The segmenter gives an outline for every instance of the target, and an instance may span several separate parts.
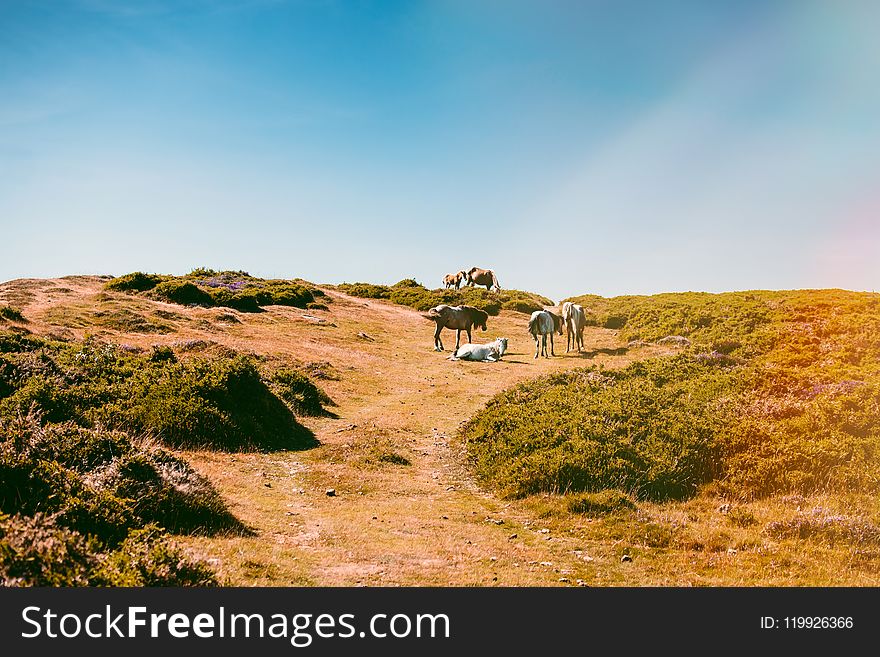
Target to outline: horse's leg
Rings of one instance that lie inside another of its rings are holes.
[[[466,329],[467,334],[469,343],[472,343],[472,335],[471,330],[472,328],[469,324]]]
[[[536,352],[534,358],[536,359],[538,358],[540,345],[539,339],[537,334],[535,334],[534,337],[536,345]]]
[[[442,326],[438,321],[436,328],[434,338],[434,347],[435,351],[443,351],[443,347],[442,342],[440,335],[442,330]]]
[[[551,348],[550,351],[551,355],[555,357],[554,344],[554,335],[552,331],[550,334],[550,344]]]
[[[456,329],[456,344],[455,348],[456,350],[459,348],[460,344],[460,339],[461,329]]]

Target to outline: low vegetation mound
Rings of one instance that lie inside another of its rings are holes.
[[[51,516],[40,514],[30,516],[0,514],[0,586],[16,587],[27,586],[119,586],[132,587],[155,586],[214,586],[218,583],[212,570],[204,563],[191,560],[176,547],[158,527],[152,526],[132,531],[127,538],[114,548],[109,548],[90,536],[68,529]]]
[[[297,422],[294,413],[320,414],[332,401],[303,373],[283,368],[263,374],[255,360],[235,352],[156,347],[148,351],[98,341],[62,342],[11,332],[0,332],[0,583],[8,585],[65,585],[176,586],[216,584],[212,570],[187,558],[168,540],[168,533],[246,532],[208,481],[160,445],[222,449],[301,449],[315,444],[314,436]]]
[[[265,279],[254,277],[243,271],[220,271],[198,268],[183,276],[160,275],[137,272],[114,278],[105,284],[105,290],[147,295],[155,299],[182,305],[193,305],[207,307],[227,307],[246,312],[258,312],[263,306],[280,305],[302,308],[325,308],[327,299],[324,292],[301,280]]]
[[[663,500],[690,497],[704,484],[732,497],[755,498],[774,494],[880,490],[880,346],[880,295],[832,291],[761,292],[723,295],[664,295],[603,300],[597,297],[576,298],[596,315],[623,318],[621,333],[624,339],[649,340],[672,334],[689,336],[690,344],[676,356],[635,363],[622,370],[580,369],[524,383],[497,396],[462,429],[476,471],[487,483],[514,497],[540,492],[575,493],[618,489],[641,499]]]
[[[474,288],[466,287],[459,290],[449,289],[427,289],[413,279],[405,279],[392,286],[377,285],[366,283],[346,283],[336,286],[339,290],[353,296],[365,298],[383,299],[421,311],[426,311],[439,304],[458,305],[470,305],[485,311],[491,315],[497,315],[503,309],[529,314],[544,307],[554,305],[551,299],[532,293],[515,290],[503,290],[499,292],[491,292],[482,288]]]
[[[27,322],[20,310],[12,306],[6,305],[2,305],[0,308],[0,320],[5,320],[15,322]]]
[[[116,344],[93,341],[62,343],[34,337],[0,333],[0,416],[16,416],[37,408],[48,422],[72,421],[86,428],[102,426],[153,436],[163,444],[177,448],[199,447],[229,450],[277,449],[303,449],[316,444],[311,433],[296,421],[293,408],[273,392],[274,381],[262,374],[252,358],[233,352],[223,355],[189,354],[179,359],[173,350],[166,347],[143,353]],[[303,404],[323,403],[309,398]],[[306,390],[300,394],[316,396],[315,392]]]
[[[36,411],[27,416],[0,417],[0,583],[7,586],[157,585],[174,586],[216,584],[210,569],[187,558],[167,540],[167,533],[212,533],[243,530],[211,484],[184,462],[147,441],[124,432],[83,428],[72,423],[44,424]]]

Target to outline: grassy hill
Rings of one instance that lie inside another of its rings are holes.
[[[209,481],[167,448],[196,447],[221,451],[300,449],[317,445],[313,435],[296,420],[295,414],[321,415],[330,399],[303,373],[286,367],[262,365],[253,357],[195,342],[146,349],[90,337],[82,340],[40,337],[23,326],[30,323],[19,310],[5,313],[0,336],[0,582],[9,585],[209,585],[218,582],[209,566],[189,559],[167,540],[170,534],[242,533],[247,531]]]
[[[525,313],[499,306],[482,341],[507,335],[511,349],[499,363],[452,362],[432,349],[433,327],[416,308],[455,291],[429,291],[413,282],[348,292],[303,281],[263,281],[239,272],[196,271],[184,277],[127,276],[116,279],[80,276],[0,282],[0,576],[6,584],[458,585],[880,585],[880,504],[878,500],[878,297],[836,290],[665,295],[609,299],[581,297],[593,320],[585,333],[586,351],[535,361]],[[219,284],[252,289],[257,306],[230,307],[222,296],[199,302],[155,292],[169,280],[210,296]],[[317,301],[289,303],[273,293],[300,285]],[[491,303],[505,303],[503,295],[468,289]]]
[[[185,275],[179,276],[135,272],[114,278],[105,284],[106,290],[140,295],[177,304],[209,307],[218,306],[227,307],[246,312],[259,312],[262,307],[269,305],[284,305],[302,308],[325,309],[325,305],[315,300],[324,297],[324,292],[302,280],[263,279],[251,276],[245,271],[219,271],[203,268],[198,268]]]
[[[554,304],[550,299],[533,293],[516,290],[503,290],[499,292],[491,292],[482,288],[472,287],[464,287],[458,290],[452,289],[438,289],[430,290],[412,279],[404,279],[391,286],[377,285],[366,283],[347,283],[336,286],[339,290],[351,295],[364,298],[385,299],[397,304],[410,307],[424,312],[439,304],[458,305],[464,304],[473,306],[485,311],[490,315],[497,315],[502,309],[528,314]]]
[[[683,352],[674,358],[635,363],[620,371],[577,370],[522,384],[498,397],[464,429],[470,452],[484,480],[516,496],[543,491],[562,493],[619,489],[640,499],[683,499],[708,483],[734,497],[751,498],[777,493],[811,493],[833,490],[877,491],[880,486],[880,365],[880,295],[829,290],[819,291],[660,295],[655,297],[577,298],[599,322],[618,324],[621,337],[629,341],[658,341],[669,335],[687,338]]]

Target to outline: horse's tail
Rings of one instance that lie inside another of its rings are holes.
[[[496,289],[496,291],[501,291],[500,285],[498,281],[497,277],[493,271],[492,276],[493,284]]]
[[[530,319],[528,326],[528,332],[533,335],[535,335],[536,331],[534,330],[535,326],[535,324],[538,320],[538,317],[534,316]]]
[[[427,313],[419,313],[424,318],[432,321],[436,321],[441,315],[433,309]]]

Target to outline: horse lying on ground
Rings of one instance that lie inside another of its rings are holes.
[[[488,362],[497,362],[507,350],[508,338],[501,337],[490,343],[482,344],[465,344],[455,350],[448,360],[464,360]]]
[[[562,316],[565,324],[567,337],[567,342],[566,353],[572,348],[576,348],[579,353],[583,348],[583,332],[586,325],[586,315],[582,306],[571,302],[564,302],[562,309]]]
[[[554,350],[553,337],[554,332],[563,335],[563,318],[547,310],[533,312],[528,325],[529,333],[534,337],[536,345],[536,353],[534,358],[538,358],[539,348],[542,355],[549,357],[547,350],[547,335],[550,335],[550,355],[555,356]],[[540,334],[541,337],[540,342],[538,337]]]
[[[486,286],[487,290],[490,290],[494,287],[497,292],[501,290],[498,280],[493,270],[472,267],[466,274],[466,278],[468,286]]]
[[[436,326],[434,337],[434,351],[443,351],[444,349],[440,335],[443,328],[448,328],[456,330],[456,339],[455,350],[459,349],[461,330],[466,331],[469,343],[472,339],[471,329],[476,326],[486,332],[488,313],[474,307],[465,305],[459,306],[452,306],[441,304],[429,310],[427,314],[423,314],[422,316],[435,322]]]
[[[467,279],[467,272],[462,270],[454,274],[448,274],[444,276],[443,282],[446,289],[452,287],[457,290]]]

